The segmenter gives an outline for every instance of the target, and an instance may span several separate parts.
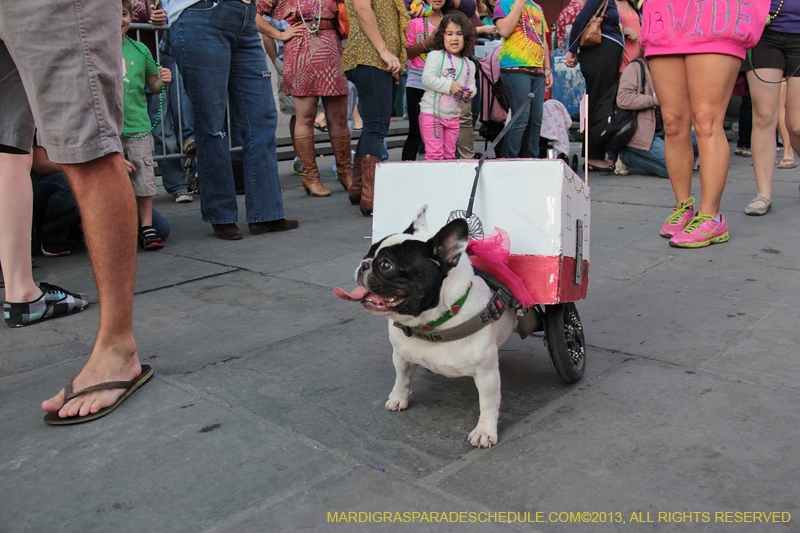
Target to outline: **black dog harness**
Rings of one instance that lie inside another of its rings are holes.
[[[514,298],[510,290],[498,280],[486,272],[474,267],[475,273],[485,281],[489,287],[495,291],[485,308],[477,315],[460,325],[450,328],[441,330],[421,331],[412,327],[393,322],[394,326],[402,330],[407,337],[412,337],[431,342],[449,342],[465,338],[477,332],[492,322],[498,321],[509,307],[516,308],[520,306],[519,302]]]

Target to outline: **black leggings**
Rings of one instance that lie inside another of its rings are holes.
[[[425,91],[414,87],[406,87],[406,92],[409,126],[409,130],[408,135],[403,147],[402,156],[402,161],[413,161],[417,159],[417,154],[422,141],[419,124],[420,103]]]
[[[603,97],[619,79],[619,72],[624,48],[617,43],[604,37],[599,44],[593,47],[580,49],[580,67],[586,83],[586,91],[589,97],[589,109],[588,124],[594,124],[597,107]],[[590,137],[588,155],[589,159],[605,160],[605,151],[596,141]]]

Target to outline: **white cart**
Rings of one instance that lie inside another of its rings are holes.
[[[521,278],[537,304],[531,308],[518,308],[519,323],[518,330],[523,338],[530,331],[543,331],[552,362],[562,379],[570,383],[578,381],[583,375],[586,357],[583,331],[575,302],[586,297],[590,256],[590,197],[588,187],[563,160],[536,159],[486,160],[479,169],[476,160],[429,162],[397,162],[379,164],[376,173],[372,237],[374,243],[390,234],[402,232],[423,204],[428,204],[427,224],[433,232],[445,225],[452,216],[464,216],[467,205],[471,203],[470,222],[471,231],[481,224],[487,234],[497,227],[507,231],[511,241],[510,269]]]

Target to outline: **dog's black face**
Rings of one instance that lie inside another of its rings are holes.
[[[362,261],[357,277],[359,285],[367,289],[368,293],[361,300],[362,305],[370,312],[378,314],[394,313],[410,316],[416,316],[438,305],[442,285],[448,274],[458,263],[468,241],[468,223],[460,218],[449,223],[428,241],[413,239],[402,240],[393,235],[373,245]],[[418,231],[416,220],[403,234],[413,234]]]

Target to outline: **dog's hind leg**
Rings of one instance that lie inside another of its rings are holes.
[[[468,437],[469,442],[475,447],[490,447],[497,443],[497,426],[501,399],[500,376],[496,355],[491,368],[480,369],[473,378],[479,393],[480,415],[478,424]]]
[[[396,372],[396,380],[393,388],[385,405],[386,410],[400,411],[408,408],[408,398],[413,392],[411,388],[411,379],[418,365],[409,362],[395,351],[393,353],[393,362]]]

